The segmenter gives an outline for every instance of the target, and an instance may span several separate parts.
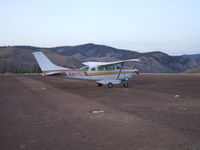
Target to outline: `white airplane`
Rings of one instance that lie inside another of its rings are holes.
[[[60,76],[68,78],[79,79],[93,80],[97,82],[98,86],[102,86],[102,85],[106,84],[108,88],[112,88],[114,84],[119,84],[123,83],[123,87],[127,88],[128,86],[127,80],[130,78],[134,76],[134,74],[139,74],[138,70],[136,69],[129,69],[124,67],[124,64],[130,62],[137,62],[141,60],[137,59],[134,59],[124,60],[112,62],[85,62],[83,63],[85,66],[79,69],[75,69],[65,68],[54,64],[42,53],[44,52],[35,52],[33,53],[42,71],[42,75],[49,76]]]

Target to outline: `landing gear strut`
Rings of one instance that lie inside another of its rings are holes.
[[[108,88],[112,88],[113,86],[113,84],[112,83],[108,83],[107,86]]]
[[[123,81],[123,86],[124,88],[128,88],[129,86],[127,81]]]

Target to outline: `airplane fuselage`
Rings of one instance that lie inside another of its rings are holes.
[[[79,79],[96,80],[94,81],[109,79],[123,80],[131,78],[135,74],[135,70],[126,69],[122,69],[119,75],[119,70],[111,71],[96,71],[96,72],[80,70],[67,70],[63,71],[63,69],[59,75],[60,76],[68,78]],[[53,75],[59,76],[55,74],[48,74],[49,72],[53,72],[53,70],[49,70],[51,71],[47,71],[43,72],[43,75],[51,76],[55,76]],[[56,72],[59,72],[57,69]]]

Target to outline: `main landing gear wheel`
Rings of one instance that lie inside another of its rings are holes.
[[[124,88],[128,88],[129,86],[127,82],[125,82],[127,81],[123,82],[123,86]]]
[[[112,88],[113,86],[113,84],[112,83],[108,83],[107,86],[108,88]]]
[[[104,85],[100,83],[99,83],[96,84],[100,87]]]

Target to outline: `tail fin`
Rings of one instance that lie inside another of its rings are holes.
[[[43,52],[34,52],[33,54],[35,57],[37,61],[37,62],[39,65],[42,71],[58,70],[66,70],[70,68],[63,68],[65,67],[58,66],[52,63],[47,57],[48,56],[45,56]]]

